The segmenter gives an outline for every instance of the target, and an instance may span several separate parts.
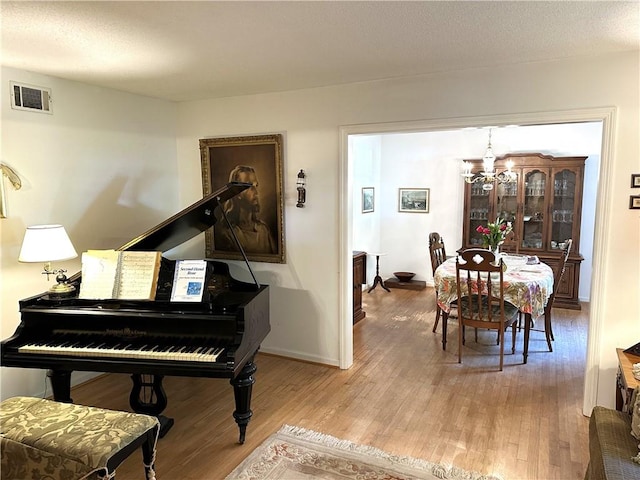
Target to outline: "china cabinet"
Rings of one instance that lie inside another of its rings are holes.
[[[476,231],[478,226],[486,226],[487,222],[495,222],[497,216],[513,223],[513,231],[501,249],[535,256],[553,268],[557,264],[566,239],[573,239],[573,245],[554,305],[564,308],[580,309],[578,295],[580,264],[584,260],[580,253],[580,234],[584,165],[586,157],[556,157],[535,153],[509,154],[495,160],[495,169],[498,173],[505,170],[506,161],[513,161],[512,171],[516,174],[516,181],[511,183],[493,183],[493,189],[485,189],[483,182],[465,184],[465,195],[463,219],[463,248],[482,246],[482,235]],[[472,164],[472,173],[481,172],[483,159],[466,160]]]

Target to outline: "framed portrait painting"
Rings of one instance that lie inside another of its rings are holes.
[[[284,221],[283,216],[283,168],[282,135],[278,134],[266,135],[200,139],[201,164],[203,195],[206,196],[230,182],[246,182],[254,185],[221,205],[221,209],[216,209],[216,224],[205,232],[206,256],[212,258],[239,260],[244,259],[233,237],[237,238],[249,260],[259,262],[285,263]],[[222,212],[217,210],[223,210],[233,230],[232,232],[223,217]]]
[[[399,212],[425,213],[429,212],[429,188],[400,188],[399,193],[398,208]]]

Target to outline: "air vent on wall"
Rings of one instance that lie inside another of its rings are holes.
[[[12,108],[20,110],[34,111],[51,114],[52,113],[51,106],[51,89],[13,82],[10,82],[11,90]]]

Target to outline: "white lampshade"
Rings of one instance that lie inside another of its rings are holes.
[[[18,260],[21,262],[47,262],[69,260],[78,256],[76,251],[64,227],[60,225],[37,225],[27,227]]]

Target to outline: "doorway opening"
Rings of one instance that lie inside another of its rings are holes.
[[[600,161],[595,173],[596,182],[593,186],[594,210],[594,224],[603,225],[607,223],[603,213],[607,210],[607,192],[612,188],[609,175],[612,149],[614,108],[575,111],[481,117],[381,124],[358,125],[341,128],[341,170],[340,174],[341,196],[341,223],[340,227],[341,259],[341,289],[340,368],[349,368],[353,362],[353,337],[351,317],[352,308],[351,295],[352,276],[349,265],[352,260],[351,253],[355,248],[362,249],[362,245],[354,245],[354,211],[356,207],[353,192],[359,188],[353,138],[363,136],[400,135],[410,133],[440,133],[482,127],[489,125],[501,126],[518,125],[523,128],[534,127],[547,127],[571,123],[596,122],[601,128],[599,155]],[[583,411],[590,412],[595,402],[597,387],[597,359],[599,351],[599,326],[596,319],[601,318],[601,285],[599,280],[605,243],[604,228],[583,237],[581,243],[593,239],[592,252],[593,271],[590,277],[583,278],[582,282],[590,282],[590,319],[585,380]],[[459,202],[458,211],[462,213],[462,181],[458,178],[452,189],[458,189],[457,197]],[[467,156],[463,150],[458,158],[475,158],[484,151],[472,143],[473,152]],[[457,243],[461,238],[461,234],[454,239]],[[557,157],[563,152],[553,152]],[[375,161],[375,155],[371,155],[371,161]],[[379,245],[371,248],[379,251]],[[595,202],[599,197],[603,201]],[[501,153],[508,152],[495,149]],[[533,147],[527,151],[535,151]]]

